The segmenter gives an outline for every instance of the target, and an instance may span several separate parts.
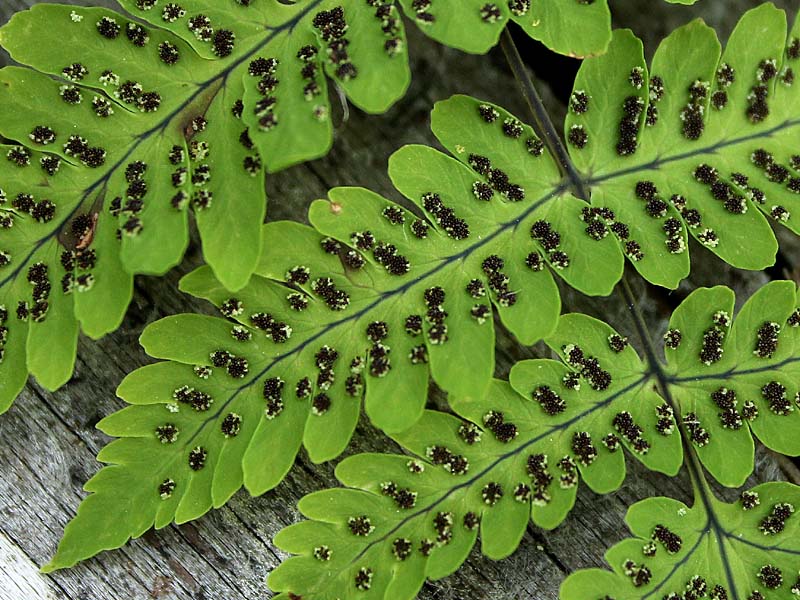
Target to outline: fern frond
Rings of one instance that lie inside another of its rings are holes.
[[[581,202],[568,200],[539,214],[535,191],[516,202],[452,203],[475,184],[475,174],[458,162],[426,147],[408,147],[392,157],[391,174],[399,189],[428,208],[429,221],[364,189],[334,189],[328,201],[314,202],[309,217],[317,229],[284,221],[265,225],[264,239],[272,239],[251,282],[236,293],[228,292],[209,267],[199,269],[182,280],[183,291],[208,299],[236,322],[196,315],[171,316],[147,327],[141,340],[149,355],[171,361],[152,365],[128,375],[118,394],[134,405],[100,423],[105,432],[125,438],[111,444],[99,457],[115,464],[88,484],[92,491],[53,566],[64,566],[107,547],[94,540],[87,548],[83,521],[91,528],[107,502],[120,502],[120,495],[134,502],[133,523],[122,522],[106,531],[117,546],[140,532],[142,510],[161,527],[173,519],[185,522],[224,502],[243,484],[255,495],[279,484],[303,443],[313,461],[331,460],[345,448],[356,425],[363,395],[367,413],[376,425],[391,433],[404,430],[422,416],[429,376],[451,393],[465,399],[481,397],[491,381],[494,361],[493,309],[522,340],[531,343],[553,331],[560,308],[556,285],[529,232],[531,224],[571,213],[576,224]],[[498,172],[507,165],[515,190],[537,190],[540,181],[557,180],[557,170],[548,155],[529,155],[523,139],[534,139],[531,130],[522,126],[525,138],[504,138],[498,151],[478,139],[469,147],[486,153]],[[557,245],[576,257],[571,269],[584,275],[584,291],[607,294],[620,274],[605,275],[580,257],[612,248],[611,269],[621,269],[622,257],[614,244],[576,235]],[[165,504],[154,491],[168,479],[177,486]],[[513,165],[512,156],[543,165],[538,173]],[[193,477],[187,459],[202,455],[205,467]],[[474,110],[474,101],[458,98],[442,106],[464,104]],[[164,469],[153,469],[154,461],[168,460]],[[236,436],[223,433],[235,422]]]
[[[617,544],[606,553],[606,559],[613,570],[589,569],[579,571],[569,576],[561,586],[560,597],[564,600],[582,600],[586,598],[612,598],[631,600],[650,598],[689,598],[771,600],[795,598],[800,591],[800,544],[798,540],[798,518],[793,514],[800,501],[800,488],[789,483],[775,482],[760,485],[743,492],[738,502],[731,504],[720,502],[707,489],[697,490],[695,504],[690,508],[681,502],[665,497],[649,498],[630,507],[626,520],[633,536]]]
[[[416,457],[409,471],[409,457],[362,455],[344,460],[336,472],[343,483],[357,489],[322,492],[311,497],[343,509],[367,502],[375,510],[349,515],[327,533],[340,535],[336,545],[325,542],[345,562],[308,587],[294,566],[315,564],[309,553],[277,571],[274,587],[306,596],[330,588],[334,598],[365,564],[390,556],[395,537],[414,541],[415,553],[434,517],[445,512],[461,523],[464,518],[482,520],[484,553],[497,559],[515,550],[529,519],[546,528],[556,527],[571,509],[580,476],[596,492],[607,493],[619,487],[625,475],[623,447],[650,469],[674,475],[684,460],[676,420],[689,431],[702,461],[724,484],[748,474],[753,459],[751,430],[768,447],[798,455],[795,397],[799,359],[797,294],[793,282],[777,282],[764,287],[747,302],[729,332],[724,320],[733,294],[726,288],[699,289],[675,311],[667,343],[673,356],[657,369],[645,365],[626,341],[605,324],[584,315],[565,315],[546,342],[563,360],[524,361],[513,368],[509,383],[493,380],[485,394],[476,394],[476,377],[469,369],[456,373],[468,382],[449,401],[459,417],[426,410],[420,419],[428,368],[403,364],[406,333],[393,330],[379,343],[391,351],[391,369],[385,378],[370,376],[375,363],[368,359],[361,382],[365,383],[367,413]],[[277,484],[290,467],[302,442],[314,461],[335,457],[347,442],[358,418],[359,400],[349,396],[351,356],[369,356],[372,343],[359,333],[374,320],[353,318],[332,347],[323,344],[320,329],[330,335],[330,323],[317,327],[314,311],[328,310],[311,302],[305,319],[282,349],[257,334],[246,342],[230,342],[231,323],[211,317],[184,315],[163,320],[146,331],[142,341],[150,353],[172,361],[154,364],[129,375],[118,393],[133,405],[103,420],[99,427],[117,438],[98,456],[110,465],[88,483],[89,496],[68,528],[58,554],[48,568],[59,568],[123,543],[150,528],[190,520],[223,503],[243,485],[255,495]],[[452,527],[459,543],[444,548],[441,566],[432,547],[430,566],[415,554],[412,582],[445,575],[458,567],[475,540],[475,531]],[[258,301],[287,291],[265,280],[237,298],[242,324]],[[187,278],[187,285],[218,302],[227,294],[203,270]],[[382,529],[376,536],[348,538],[346,520],[364,514]],[[718,335],[720,360],[707,365],[709,330]],[[781,325],[774,339],[765,340],[759,317]],[[241,379],[234,377],[232,356],[244,358],[250,372]],[[227,352],[228,368],[209,367],[208,355]],[[751,391],[783,386],[783,401]],[[313,389],[302,399],[295,392],[307,376]],[[663,378],[671,395],[662,398],[653,387]],[[724,453],[735,468],[720,468],[717,461]],[[732,405],[723,407],[719,393],[723,386]],[[117,506],[114,526],[106,521],[111,506]],[[755,356],[767,340],[772,353]],[[127,502],[132,508],[120,519],[119,506]],[[324,359],[338,353],[327,374]],[[333,384],[320,392],[319,377]],[[299,525],[317,530],[329,525]],[[385,577],[388,591],[395,575]]]
[[[60,387],[71,375],[79,326],[94,338],[116,329],[130,300],[133,273],[162,273],[179,262],[188,243],[189,210],[194,213],[202,239],[205,259],[227,286],[237,290],[247,282],[259,258],[265,203],[262,162],[270,172],[326,153],[332,137],[324,70],[337,81],[356,105],[370,112],[382,112],[404,93],[409,77],[402,21],[392,5],[381,18],[367,2],[344,1],[344,14],[323,10],[332,3],[312,0],[292,6],[273,2],[220,7],[214,2],[193,1],[188,7],[141,2],[122,2],[133,15],[149,18],[155,27],[146,27],[121,14],[103,9],[42,5],[15,15],[0,33],[0,42],[16,60],[33,68],[8,67],[0,71],[0,101],[3,105],[0,132],[20,145],[4,146],[0,175],[3,227],[0,243],[0,302],[12,316],[6,319],[5,359],[0,367],[0,407],[7,408],[24,383],[28,370],[48,388]],[[353,41],[334,63],[324,53],[329,44]]]
[[[513,366],[509,383],[495,381],[484,398],[450,401],[457,416],[430,411],[410,430],[391,436],[414,456],[364,454],[344,459],[337,468],[337,477],[347,488],[316,492],[302,499],[298,508],[309,520],[288,527],[275,538],[276,545],[296,556],[283,563],[270,577],[271,588],[311,599],[345,597],[369,582],[375,598],[412,598],[427,578],[437,579],[452,573],[465,560],[480,531],[482,553],[493,559],[503,558],[516,549],[530,520],[544,528],[556,527],[572,508],[580,476],[593,491],[604,494],[618,488],[625,476],[624,448],[649,468],[675,476],[683,461],[679,426],[687,431],[703,463],[727,485],[732,479],[718,461],[723,455],[738,484],[752,471],[753,449],[751,431],[769,447],[798,456],[800,423],[795,398],[800,354],[796,289],[792,282],[775,282],[764,287],[746,303],[729,332],[729,324],[709,325],[712,314],[720,321],[733,292],[726,288],[701,289],[691,295],[675,312],[667,340],[672,357],[657,369],[646,367],[626,341],[605,324],[580,314],[563,315],[555,334],[546,341],[563,359],[525,361]],[[699,354],[713,327],[719,327],[721,360],[706,366]],[[773,318],[781,326],[769,343],[772,352],[768,357],[760,323]],[[772,383],[785,387],[782,404],[754,392]],[[720,385],[740,397],[724,408],[719,399]],[[665,381],[670,395],[664,398],[653,390],[656,379]],[[679,534],[695,529],[695,522],[687,518]],[[701,385],[706,393],[693,393]]]

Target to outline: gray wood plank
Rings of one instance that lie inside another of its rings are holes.
[[[84,495],[82,484],[99,468],[93,456],[109,440],[93,428],[99,419],[124,405],[112,393],[125,374],[149,361],[136,342],[143,326],[165,315],[188,311],[210,312],[210,306],[178,293],[177,280],[202,261],[195,243],[183,264],[163,278],[138,277],[134,301],[121,329],[97,343],[81,338],[75,376],[62,390],[50,394],[31,381],[13,408],[0,421],[0,591],[0,599],[56,598],[61,599],[250,599],[270,597],[264,578],[284,557],[270,542],[276,531],[300,518],[294,506],[303,494],[335,483],[332,464],[316,466],[302,456],[282,486],[256,499],[239,492],[227,506],[192,523],[149,533],[120,551],[106,553],[73,569],[44,577],[35,571],[54,551],[62,530]],[[428,128],[431,104],[454,93],[468,93],[501,103],[522,116],[525,110],[497,50],[486,57],[468,57],[432,43],[411,29],[414,83],[405,99],[383,116],[367,117],[355,110],[337,130],[335,148],[328,157],[269,177],[270,218],[304,220],[307,204],[334,185],[364,185],[399,201],[384,171],[389,154],[405,143],[436,144]],[[600,497],[582,488],[574,511],[566,523],[551,533],[530,526],[518,552],[504,562],[489,561],[474,551],[463,568],[450,578],[425,585],[421,599],[556,599],[559,581],[574,569],[601,564],[606,547],[626,535],[623,519],[626,507],[640,498],[667,493],[687,502],[692,495],[686,475],[673,479],[653,474],[632,462],[628,480],[618,492]],[[709,14],[709,23],[728,33],[741,7],[756,4],[751,0],[716,3],[707,0],[688,10],[649,0],[614,2],[618,23],[642,33],[652,49],[659,37],[694,14]],[[735,272],[698,248],[692,248],[697,263],[691,278],[672,295],[646,287],[634,279],[648,320],[655,335],[664,329],[669,306],[696,286],[726,282],[744,297],[767,279],[765,274]],[[623,304],[616,295],[598,302],[563,288],[564,307],[602,317],[635,338]],[[502,332],[498,337],[498,376],[505,375],[513,361],[542,353],[540,347],[522,348]],[[363,421],[348,452],[392,450],[394,446]],[[770,457],[760,452],[754,482],[783,477]],[[785,236],[785,275],[792,275],[800,249],[795,238]],[[0,6],[0,24],[17,11],[37,0],[8,0]],[[543,93],[555,119],[561,118],[564,108],[543,85]],[[113,4],[70,0],[68,4]],[[8,579],[17,589],[2,584]]]

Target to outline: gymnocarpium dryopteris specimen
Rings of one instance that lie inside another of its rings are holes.
[[[205,259],[228,289],[240,289],[248,280],[258,260],[266,201],[262,174],[326,154],[332,141],[326,78],[331,77],[357,106],[369,112],[383,112],[403,94],[410,79],[402,19],[394,3],[377,0],[306,0],[298,3],[193,0],[177,3],[153,0],[120,0],[121,6],[148,25],[106,9],[44,5],[19,13],[0,31],[0,42],[18,62],[33,68],[5,68],[0,74],[0,101],[4,105],[0,133],[13,143],[0,147],[0,232],[0,328],[0,410],[7,409],[31,372],[48,389],[60,387],[72,374],[78,330],[97,338],[118,327],[132,294],[132,276],[137,273],[162,273],[179,262],[188,242],[188,213],[193,213],[200,231]],[[611,37],[607,2],[505,0],[499,3],[452,0],[408,0],[404,9],[434,38],[467,51],[484,52],[494,45],[509,20],[516,20],[528,33],[559,51],[577,55],[603,52]]]
[[[146,327],[140,341],[150,356],[167,360],[135,371],[122,382],[117,394],[132,405],[99,424],[107,434],[123,437],[101,451],[100,460],[117,464],[102,470],[88,488],[96,491],[83,505],[53,566],[64,566],[109,547],[118,546],[152,526],[190,520],[223,503],[243,485],[253,494],[262,493],[280,483],[303,445],[315,463],[337,457],[347,445],[358,420],[362,398],[371,421],[389,433],[405,430],[422,416],[430,377],[448,392],[465,398],[482,395],[490,384],[494,366],[494,310],[521,341],[532,344],[552,331],[561,308],[556,282],[530,230],[547,235],[551,261],[568,282],[595,296],[610,293],[622,270],[621,252],[611,238],[598,242],[582,233],[581,201],[566,196],[559,205],[538,200],[527,190],[548,189],[560,181],[559,171],[530,128],[514,121],[521,135],[506,136],[480,119],[477,100],[459,97],[439,105],[433,116],[435,132],[451,126],[449,119],[462,114],[478,127],[465,131],[461,141],[493,165],[495,176],[508,166],[504,191],[511,201],[484,202],[475,195],[496,191],[465,165],[425,146],[408,146],[390,159],[390,174],[398,189],[417,204],[417,214],[362,188],[337,188],[310,206],[309,219],[315,228],[287,221],[265,224],[262,258],[247,287],[230,293],[207,265],[184,277],[181,289],[212,302],[227,319],[189,314],[168,317]],[[137,506],[128,519],[106,528],[109,503],[117,504],[121,497]],[[585,257],[609,257],[601,269]]]
[[[786,597],[800,567],[796,523],[790,517],[800,491],[787,484],[768,484],[744,495],[761,494],[762,505],[749,514],[717,502],[702,479],[702,465],[722,483],[739,487],[753,470],[754,437],[778,452],[799,455],[800,310],[794,282],[769,283],[755,294],[733,320],[733,292],[726,287],[703,288],[690,295],[674,312],[662,344],[667,358],[650,365],[610,326],[581,314],[566,314],[547,344],[561,360],[527,360],[514,365],[508,382],[495,380],[485,398],[449,401],[455,415],[429,410],[410,430],[392,436],[409,454],[360,454],[340,462],[335,474],[346,487],[308,494],[298,506],[307,519],[278,533],[274,543],[293,555],[269,576],[271,589],[310,600],[357,597],[358,591],[370,591],[372,598],[412,599],[428,577],[435,580],[454,572],[467,557],[480,534],[482,553],[497,560],[515,551],[530,521],[549,530],[563,521],[575,501],[579,477],[598,494],[617,490],[625,477],[625,452],[652,469],[675,476],[685,459],[699,475],[695,482],[704,501],[691,510],[672,500],[651,499],[633,507],[628,515],[637,538],[612,550],[608,559],[619,575],[596,580],[588,574],[569,581],[564,599],[671,598],[667,592],[680,592],[695,573],[728,589],[728,598],[745,598],[756,586],[760,564],[779,565],[785,575],[784,595],[764,595],[767,600]],[[737,585],[726,579],[725,549],[715,550],[717,541],[729,544],[746,559],[737,569]]]
[[[683,220],[650,213],[658,193],[646,203],[632,197],[639,181],[630,181],[626,197],[639,210],[622,220],[608,207],[589,205],[566,192],[574,182],[562,178],[556,163],[530,128],[499,108],[463,96],[439,104],[433,114],[433,131],[455,159],[429,148],[414,145],[400,150],[390,160],[390,174],[399,191],[417,205],[411,212],[364,189],[338,188],[309,209],[312,228],[285,222],[266,225],[265,237],[275,241],[264,249],[254,280],[239,292],[230,293],[207,266],[184,278],[183,290],[212,301],[229,320],[187,314],[168,318],[148,327],[141,341],[152,356],[168,360],[133,373],[120,388],[120,396],[134,405],[100,424],[108,434],[124,437],[101,454],[101,460],[115,464],[89,486],[94,491],[71,530],[58,566],[120,544],[154,524],[190,520],[223,503],[242,485],[256,495],[279,484],[303,444],[314,462],[333,459],[345,448],[357,421],[362,396],[371,421],[389,433],[404,431],[422,415],[429,376],[455,398],[480,398],[490,385],[493,371],[493,312],[523,344],[551,335],[557,324],[561,305],[553,275],[591,296],[609,294],[623,271],[623,249],[638,237],[637,268],[659,284],[675,286],[685,271],[659,267],[663,258],[669,268],[670,244],[680,240],[687,269]],[[82,527],[89,529],[122,487],[142,493],[162,487],[170,502],[152,504],[148,515],[112,530],[91,548],[79,548]],[[691,160],[720,156],[754,143],[777,143],[756,124],[752,135],[695,147]],[[627,155],[617,171],[606,174],[603,184],[660,175],[661,163],[626,167]],[[747,13],[730,43],[740,43],[751,28],[763,29],[763,19],[783,14],[768,8]],[[660,120],[681,128],[680,114],[666,111],[669,89],[665,90]],[[692,23],[664,43],[674,49],[676,38],[694,33],[700,26]],[[680,176],[686,149],[675,149],[681,158],[664,162]],[[619,78],[630,89],[637,88],[626,65]],[[159,460],[171,468],[161,474],[150,467]],[[617,147],[616,122],[606,145]],[[791,192],[769,181],[769,193]],[[741,168],[748,169],[750,152],[744,152]],[[176,416],[165,422],[164,403]],[[784,125],[778,132],[787,136],[793,129]],[[697,201],[713,202],[697,194]]]

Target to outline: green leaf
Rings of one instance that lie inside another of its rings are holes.
[[[400,0],[407,15],[414,19],[422,31],[441,43],[472,53],[485,53],[498,42],[499,37],[508,22],[513,20],[532,38],[540,41],[553,51],[571,56],[582,57],[603,53],[611,38],[611,17],[607,1],[585,2],[554,0],[509,0],[505,2],[491,3],[480,0]]]
[[[574,504],[579,476],[597,494],[615,491],[626,476],[623,447],[648,468],[675,476],[684,461],[680,431],[687,432],[692,441],[700,439],[683,409],[701,410],[700,401],[687,395],[710,374],[697,375],[699,359],[693,342],[706,328],[700,312],[717,306],[720,298],[734,299],[727,287],[697,290],[675,310],[671,324],[684,324],[682,344],[672,353],[693,352],[691,361],[649,365],[610,326],[581,314],[562,315],[557,330],[545,343],[563,359],[522,361],[512,368],[509,383],[495,381],[484,398],[449,400],[455,415],[430,411],[412,428],[391,437],[413,456],[362,454],[342,460],[335,473],[345,488],[313,493],[298,506],[308,520],[286,528],[274,540],[280,548],[295,555],[274,571],[269,580],[272,589],[312,598],[347,597],[364,577],[364,569],[372,573],[372,591],[377,598],[413,598],[426,579],[445,577],[461,565],[476,540],[476,532],[463,524],[480,522],[481,552],[492,559],[504,558],[516,549],[529,522],[550,530],[562,522]],[[800,351],[794,342],[797,330],[788,325],[779,335],[773,359],[757,358],[758,366],[752,365],[753,340],[764,316],[800,323],[794,283],[777,281],[762,288],[740,311],[722,355],[731,356],[714,379],[732,389],[765,373],[793,387],[798,376],[780,369],[800,363]],[[715,430],[704,446],[688,445],[716,477],[710,456],[725,454],[728,462],[752,472],[752,440],[747,451]],[[782,441],[797,439],[800,428],[792,395],[782,423],[766,422],[763,428]],[[657,513],[669,528],[682,536],[704,532],[701,517],[686,517],[679,530],[673,527],[673,521]],[[375,530],[366,536],[352,535],[351,519],[368,518]],[[397,539],[410,541],[412,551],[407,560],[392,558]],[[641,541],[636,554],[616,555],[612,567],[641,556]],[[320,564],[318,549],[325,546],[332,556]],[[429,554],[419,552],[426,539],[433,541]],[[654,390],[656,382],[665,385],[668,393],[662,396]],[[603,594],[578,595],[574,598],[604,598]],[[709,397],[702,403],[719,411]],[[407,582],[396,592],[395,579]],[[770,418],[761,414],[752,426]],[[745,426],[737,433],[750,439]],[[746,355],[733,356],[739,346]],[[731,533],[739,531],[731,520]],[[646,538],[655,526],[649,523]],[[677,410],[683,419],[673,420]]]
[[[189,212],[194,212],[203,244],[204,258],[225,286],[235,290],[247,284],[260,258],[266,205],[262,161],[271,172],[325,154],[330,147],[332,134],[323,68],[339,82],[354,104],[370,112],[383,112],[404,93],[410,79],[402,22],[393,6],[383,19],[366,2],[312,0],[292,6],[271,3],[221,8],[212,2],[194,1],[187,9],[123,1],[123,8],[153,25],[146,27],[117,12],[97,8],[43,5],[16,14],[0,31],[0,42],[15,60],[32,68],[10,67],[0,70],[0,134],[17,144],[2,146],[0,168],[0,300],[14,322],[1,347],[8,358],[0,369],[15,372],[2,380],[0,409],[5,410],[25,382],[21,371],[33,373],[45,387],[56,388],[70,378],[79,326],[94,339],[117,328],[131,299],[133,274],[161,274],[180,262],[188,243]],[[328,9],[343,6],[349,54],[343,71],[333,67],[324,51],[339,35],[326,34],[314,24],[337,17]],[[33,268],[41,282],[35,291],[25,277]],[[396,40],[397,53],[383,48],[389,39]],[[58,35],[58,44],[40,43]]]
[[[800,501],[800,488],[789,483],[775,482],[760,485],[742,493],[740,500],[733,505],[719,501],[705,488],[697,491],[695,504],[691,508],[673,499],[661,497],[649,498],[633,505],[628,511],[627,522],[633,536],[612,547],[605,556],[613,571],[594,569],[581,570],[569,576],[561,587],[560,596],[563,600],[612,597],[620,600],[691,597],[719,599],[730,598],[759,598],[770,600],[795,597],[799,582],[798,575],[798,518],[791,514]]]
[[[406,14],[413,19],[423,32],[439,42],[472,53],[484,53],[497,44],[500,35],[508,22],[513,21],[530,37],[539,41],[555,52],[578,58],[602,54],[611,40],[611,17],[607,0],[508,0],[501,2],[486,2],[482,0],[399,0]],[[665,0],[672,3],[692,4],[698,0]]]
[[[515,14],[511,17],[527,34],[543,43],[549,48],[560,53],[576,57],[586,57],[601,54],[605,52],[611,40],[611,15],[606,0],[590,2],[564,2],[555,0],[533,1],[530,13],[521,15]]]
[[[800,377],[800,314],[795,283],[780,280],[765,286],[752,296],[732,321],[734,298],[728,287],[695,290],[673,314],[667,337],[681,340],[677,348],[666,347],[668,364],[666,372],[671,394],[680,405],[684,422],[690,428],[691,438],[701,462],[720,483],[734,487],[742,485],[753,469],[753,435],[774,451],[793,456],[800,455],[800,439],[796,434],[800,412],[796,410]]]
[[[722,53],[715,33],[699,20],[677,30],[661,43],[648,70],[639,41],[629,31],[617,31],[606,55],[585,61],[577,78],[565,127],[571,154],[584,185],[591,189],[592,204],[613,209],[616,222],[628,225],[623,240],[638,244],[627,252],[637,270],[651,282],[673,288],[689,271],[687,234],[734,267],[759,270],[773,264],[778,244],[767,218],[797,233],[799,180],[796,156],[798,87],[794,83],[800,25],[797,21],[787,39],[785,14],[769,3],[744,14]]]

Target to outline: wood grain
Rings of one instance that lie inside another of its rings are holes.
[[[193,523],[153,532],[117,551],[108,552],[73,569],[42,577],[37,570],[53,554],[63,529],[84,495],[82,485],[99,467],[93,456],[109,440],[93,427],[103,417],[124,405],[112,392],[126,373],[149,362],[136,341],[144,325],[166,315],[189,311],[210,312],[209,306],[177,292],[178,278],[202,262],[195,242],[182,265],[162,278],[138,277],[135,297],[122,328],[97,343],[81,338],[75,376],[65,388],[50,394],[31,381],[11,410],[0,419],[0,600],[39,600],[254,599],[271,597],[264,578],[283,556],[270,542],[277,530],[300,519],[294,505],[305,493],[335,484],[332,465],[313,465],[302,455],[284,483],[258,499],[240,492],[224,507]],[[325,158],[269,177],[270,218],[304,220],[308,203],[336,185],[363,185],[399,201],[385,173],[388,156],[406,142],[437,145],[428,128],[431,104],[455,93],[467,93],[497,102],[522,115],[526,114],[499,52],[475,58],[435,45],[410,27],[414,82],[406,98],[383,116],[369,117],[351,109],[349,120],[338,125],[334,150]],[[686,476],[670,479],[649,472],[632,462],[628,479],[618,492],[600,497],[582,487],[572,516],[557,530],[548,533],[531,526],[517,553],[498,564],[473,553],[463,568],[445,580],[426,584],[421,599],[555,600],[561,579],[576,568],[601,565],[605,548],[626,535],[623,519],[627,505],[645,497],[665,493],[689,502],[691,490]],[[627,0],[615,3],[619,25],[633,27],[647,42],[651,53],[661,35],[695,15],[708,14],[707,21],[726,35],[743,9],[756,3],[751,0],[716,2],[704,0],[690,10],[651,0]],[[633,278],[652,331],[661,333],[670,309],[696,286],[721,283],[734,287],[742,300],[769,277],[765,274],[736,272],[694,246],[695,268],[691,278],[672,294],[652,289]],[[618,296],[592,301],[564,287],[564,308],[591,313],[633,336],[633,329]],[[514,360],[537,355],[537,348],[523,348],[499,331],[497,352],[498,376],[504,376]],[[348,454],[368,450],[391,450],[394,446],[362,420]],[[753,482],[784,478],[775,461],[760,450]],[[778,277],[791,275],[800,250],[795,238],[786,237],[781,268],[769,274]],[[34,4],[37,0],[5,0],[0,7],[0,25],[16,12]],[[560,120],[565,108],[542,83],[542,92],[554,118]],[[112,4],[69,0],[65,4]]]

